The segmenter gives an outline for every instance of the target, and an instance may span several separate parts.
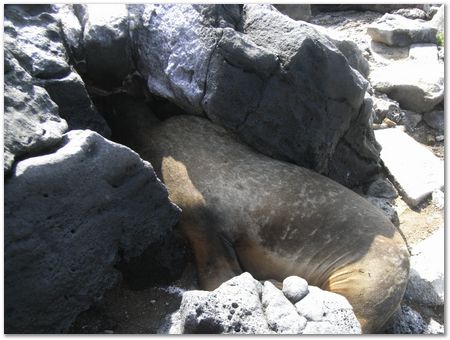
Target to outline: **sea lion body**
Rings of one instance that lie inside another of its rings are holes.
[[[171,200],[182,208],[183,212],[179,226],[190,242],[196,259],[200,283],[205,289],[213,289],[229,278],[246,270],[258,279],[273,279],[281,281],[287,276],[297,275],[306,279],[310,284],[344,295],[351,303],[365,333],[377,332],[399,305],[405,291],[409,270],[409,260],[407,248],[400,234],[382,212],[354,192],[327,178],[302,167],[272,159],[256,152],[238,141],[232,133],[204,119],[191,116],[179,116],[170,118],[148,133],[149,138],[140,152],[143,158],[150,161],[168,189]]]

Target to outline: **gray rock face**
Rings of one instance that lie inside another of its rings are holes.
[[[397,127],[392,129],[376,130],[375,134],[378,141],[382,146],[381,157],[386,167],[392,176],[394,183],[405,201],[412,206],[416,206],[431,194],[435,190],[444,187],[444,166],[443,162],[424,146],[420,144]],[[403,151],[408,149],[408,153]]]
[[[106,140],[95,132],[78,130],[67,133],[60,148],[51,154],[26,159],[18,163],[11,177],[5,184],[5,326],[6,333],[57,333],[66,329],[80,312],[88,308],[93,301],[101,298],[104,291],[115,283],[120,275],[114,266],[119,259],[119,250],[125,259],[139,255],[150,245],[171,232],[171,228],[177,221],[180,213],[179,208],[169,202],[167,190],[157,178],[148,162],[142,161],[136,153],[125,147]]]
[[[85,53],[87,75],[97,83],[105,88],[110,89],[121,85],[124,78],[135,70],[132,54],[131,43],[129,32],[128,11],[125,4],[87,4],[86,9],[83,42]]]
[[[288,16],[292,19],[297,20],[308,21],[311,17],[312,13],[311,12],[311,5],[309,4],[274,4],[274,7],[279,11],[284,14]]]
[[[436,37],[437,29],[426,23],[406,18],[400,15],[392,14],[385,14],[384,16],[369,26],[367,32],[371,37],[375,41],[384,43],[390,46],[408,46],[414,43],[436,43]]]
[[[335,45],[307,24],[291,20],[268,5],[245,5],[242,10],[239,6],[150,5],[142,8],[133,34],[140,58],[138,68],[147,78],[149,89],[154,93],[169,99],[191,114],[205,115],[213,121],[235,131],[247,144],[272,157],[293,162],[327,175],[348,186],[356,185],[378,171],[378,146],[374,140],[372,131],[368,126],[370,103],[364,100],[364,94],[368,84],[361,75],[350,67],[345,57],[337,50]]]
[[[162,333],[179,334],[205,333],[210,334],[348,334],[361,334],[360,325],[353,313],[352,308],[344,297],[333,293],[323,291],[316,287],[309,286],[311,297],[307,299],[310,293],[294,306],[271,282],[265,281],[264,285],[257,281],[248,273],[244,273],[229,280],[212,292],[200,291],[188,291],[184,293],[180,307],[167,321],[167,329],[162,329]],[[319,305],[321,314],[316,317],[317,321],[305,318],[302,314],[307,314],[314,307]],[[304,299],[306,303],[301,304]]]
[[[405,295],[406,298],[420,304],[440,306],[444,304],[444,260],[445,256],[444,251],[444,229],[443,227],[426,239],[412,248],[411,267],[410,276]]]
[[[383,13],[391,12],[391,11],[404,8],[416,8],[423,9],[425,5],[417,4],[394,4],[376,3],[368,4],[316,4],[312,5],[313,11],[321,11],[325,12],[330,11],[346,11],[350,10],[363,11],[371,11]]]
[[[396,190],[392,183],[387,179],[382,178],[378,178],[378,179],[372,182],[371,182],[366,191],[366,195],[373,196],[383,198],[390,198],[392,199],[398,197],[397,191]]]
[[[398,102],[391,99],[385,94],[380,94],[382,95],[377,95],[372,97],[373,101],[373,110],[374,108],[373,122],[376,123],[381,124],[386,117],[395,122],[399,123],[401,119],[401,111]]]
[[[308,283],[303,279],[297,276],[291,276],[286,278],[283,282],[283,286],[282,291],[287,298],[294,304],[299,301],[309,293],[308,287]]]
[[[47,92],[41,87],[33,85],[31,76],[20,66],[18,62],[7,49],[5,49],[4,68],[4,170],[6,174],[10,171],[16,158],[35,152],[39,152],[55,145],[61,141],[63,133],[67,130],[67,124],[65,120],[61,119],[58,113],[58,107],[50,98]]]
[[[90,129],[109,137],[110,131],[102,116],[97,112],[88,95],[83,82],[77,73],[73,71],[69,63],[71,59],[71,46],[75,44],[81,31],[80,25],[75,16],[73,7],[68,6],[38,5],[7,5],[5,9],[5,47],[17,60],[22,68],[31,75],[31,82],[46,89],[52,100],[59,106],[59,115],[67,121],[69,129]],[[65,49],[68,38],[72,45],[67,44],[69,51]],[[77,50],[82,48],[77,44]]]
[[[427,14],[424,10],[417,8],[401,8],[391,13],[391,14],[404,16],[405,17],[409,19],[418,19],[425,20],[429,19]]]

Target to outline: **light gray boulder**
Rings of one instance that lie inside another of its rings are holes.
[[[389,129],[377,130],[375,132],[376,139],[382,146],[381,157],[385,166],[391,175],[394,184],[405,202],[414,207],[421,203],[425,199],[430,196],[434,190],[443,188],[444,184],[444,163],[424,146],[417,142],[405,133],[402,128],[398,127]]]
[[[278,334],[301,334],[306,325],[307,321],[304,317],[298,314],[294,306],[283,294],[283,292],[278,289],[269,281],[265,281],[262,293],[262,303],[268,324],[271,330],[272,330]]]
[[[67,129],[67,122],[58,115],[58,107],[51,99],[46,90],[41,87],[33,85],[31,76],[22,68],[9,50],[5,48],[4,57],[4,168],[5,174],[9,173],[14,163],[17,159],[36,152],[40,152],[54,146],[60,142],[63,134]]]
[[[277,288],[269,281],[265,281],[263,285],[248,273],[244,273],[227,281],[212,292],[194,290],[184,292],[179,310],[169,316],[160,331],[161,333],[180,334],[204,333],[209,334],[361,334],[361,328],[347,300],[342,296],[321,290],[317,287],[308,286],[313,293],[309,299],[307,295],[294,306],[284,295],[282,291]],[[311,315],[310,311],[317,306],[320,306],[320,313],[312,320],[301,314]],[[306,299],[305,304],[300,303]]]
[[[274,4],[273,6],[279,11],[284,14],[290,17],[291,19],[296,20],[308,21],[311,18],[312,14],[311,9],[311,5],[309,4]]]
[[[443,33],[445,29],[445,6],[446,5],[442,4],[434,15],[430,23],[430,25],[436,29],[439,32]]]
[[[275,158],[292,162],[318,171],[348,186],[354,186],[379,171],[378,156],[379,150],[368,123],[370,112],[370,103],[363,98],[368,82],[349,65],[348,61],[332,42],[306,23],[289,19],[269,5],[245,5],[241,7],[233,5],[165,5],[145,5],[139,10],[135,9],[133,38],[139,57],[138,69],[146,78],[150,91],[174,102],[190,114],[205,115],[214,122],[234,131],[247,143],[259,151]]]
[[[304,331],[305,334],[360,334],[361,330],[359,322],[353,312],[353,309],[345,297],[334,293],[322,290],[314,286],[309,286],[309,294],[295,304],[298,313],[307,319],[308,323]],[[323,330],[320,326],[326,327]],[[310,325],[310,321],[315,322]]]
[[[444,66],[436,61],[428,63],[418,62],[414,60],[408,60],[403,62],[393,64],[375,69],[370,73],[369,78],[374,89],[378,91],[386,94],[392,99],[396,100],[400,104],[401,108],[420,113],[424,113],[432,110],[435,106],[443,101],[444,97]]]
[[[170,334],[270,334],[274,333],[268,326],[261,301],[262,285],[257,281],[248,273],[244,273],[229,280],[212,292],[200,291],[186,291],[183,295],[179,310],[171,316],[170,327],[167,331]]]
[[[401,8],[390,13],[396,15],[400,15],[409,19],[416,19],[427,20],[428,18],[428,14],[423,9],[415,8]]]
[[[390,46],[408,46],[414,43],[436,43],[436,37],[437,29],[425,22],[406,18],[400,15],[392,14],[388,13],[367,27],[367,32],[374,41],[381,42]]]
[[[121,275],[115,266],[121,257],[125,260],[139,255],[150,246],[172,232],[172,227],[178,220],[181,211],[168,200],[168,193],[148,162],[142,161],[136,153],[126,147],[114,143],[89,130],[75,130],[67,133],[58,149],[52,153],[20,161],[5,184],[5,194],[4,256],[5,262],[4,282],[5,298],[5,332],[10,333],[59,333],[67,329],[79,313],[101,298],[105,290],[115,284]]]
[[[406,298],[420,304],[439,306],[444,304],[444,260],[445,256],[444,251],[444,228],[442,227],[426,239],[413,247],[411,251],[412,255],[410,261],[411,265],[410,276],[405,294]]]
[[[283,280],[283,286],[282,291],[287,298],[294,304],[299,301],[309,293],[307,281],[297,276],[289,276]]]

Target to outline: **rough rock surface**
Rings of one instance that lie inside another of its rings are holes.
[[[380,92],[385,93],[391,98],[399,102],[401,107],[415,112],[422,113],[430,111],[444,99],[444,66],[436,61],[431,63],[423,63],[412,60],[407,61],[378,68],[371,72],[370,76],[370,80],[373,87]]]
[[[265,154],[310,168],[329,176],[347,186],[353,186],[365,181],[378,171],[378,146],[368,125],[371,103],[363,99],[368,82],[350,67],[346,59],[330,41],[307,24],[289,19],[268,5],[244,5],[242,11],[239,6],[173,5],[149,5],[142,9],[134,34],[139,56],[139,71],[147,77],[149,89],[154,93],[171,100],[191,114],[205,115],[213,121],[235,131],[244,141]]]
[[[377,94],[372,96],[373,102],[373,115],[372,115],[374,123],[381,124],[385,118],[387,118],[397,123],[401,121],[401,111],[398,102],[391,99],[385,94]]]
[[[18,62],[7,49],[5,49],[4,68],[4,170],[7,174],[11,169],[15,160],[19,157],[35,152],[39,152],[49,147],[56,145],[62,138],[63,133],[67,130],[67,124],[65,120],[61,119],[58,113],[58,107],[50,98],[47,92],[41,87],[32,85],[31,76],[20,66]]]
[[[392,177],[391,178],[405,201],[412,206],[416,206],[420,203],[436,189],[442,188],[444,184],[444,163],[425,147],[403,132],[400,127],[381,130],[376,130],[375,135],[378,142],[382,145],[381,158]]]
[[[424,319],[418,312],[406,304],[402,304],[400,309],[395,313],[389,322],[386,328],[385,332],[391,334],[444,334],[444,326],[440,324],[432,318],[427,322]]]
[[[183,294],[181,305],[179,310],[171,316],[170,327],[167,332],[171,334],[273,334],[269,327],[265,317],[260,297],[262,293],[262,285],[257,281],[248,273],[244,273],[224,283],[218,288],[212,292],[200,291],[188,291]]]
[[[113,285],[120,275],[114,266],[119,259],[119,252],[125,259],[141,254],[153,241],[158,241],[169,233],[179,217],[179,208],[169,202],[167,191],[157,178],[148,162],[142,161],[136,153],[125,147],[107,140],[92,131],[75,130],[67,133],[60,148],[53,153],[24,160],[18,163],[11,177],[5,184],[5,323],[7,333],[57,333],[66,329],[80,312],[88,308],[93,301],[100,298],[105,290]]]
[[[424,10],[417,8],[402,8],[395,11],[391,12],[391,14],[404,16],[405,17],[409,19],[420,19],[425,20],[429,19],[427,14]]]
[[[442,4],[434,15],[430,23],[431,26],[437,29],[438,32],[442,32],[443,33],[445,29],[445,6],[446,5]]]
[[[282,291],[287,298],[294,304],[299,301],[309,293],[307,281],[297,276],[290,276],[283,280],[283,286]]]
[[[311,7],[316,11],[346,11],[350,10],[359,11],[372,11],[377,12],[384,13],[403,8],[416,8],[423,9],[426,5],[416,4],[394,4],[376,3],[368,4],[315,4]]]
[[[296,309],[292,303],[288,300],[286,296],[269,281],[265,281],[262,293],[262,303],[265,315],[270,329],[279,334],[301,334],[307,323],[307,319],[298,314]]]
[[[320,334],[357,334],[361,333],[360,325],[354,314],[351,306],[343,296],[323,290],[317,287],[309,286],[309,293],[301,300],[295,304],[295,306],[300,315],[304,316],[308,321],[312,321],[312,323],[308,322],[303,334],[315,334],[312,329],[317,329],[318,323],[328,324],[326,329],[326,333],[322,330],[317,333]]]
[[[129,30],[128,12],[126,4],[108,4],[106,9],[104,4],[87,4],[86,9],[83,42],[85,51],[86,65],[86,74],[98,84],[105,88],[109,89],[120,86],[127,75],[133,73],[135,68],[132,56],[131,40]]]
[[[179,310],[167,320],[167,325],[162,329],[162,333],[179,334],[205,333],[210,334],[301,334],[361,334],[361,329],[350,305],[345,298],[337,294],[324,291],[316,287],[309,286],[310,293],[294,306],[289,301],[272,283],[265,281],[264,285],[257,281],[248,273],[244,273],[231,279],[212,292],[200,291],[188,291],[184,293]],[[306,314],[318,304],[321,308],[322,314],[313,320],[305,318],[302,314]],[[306,300],[301,306],[299,304]]]
[[[444,260],[445,256],[444,251],[444,228],[442,227],[425,240],[418,244],[412,248],[411,269],[409,281],[406,289],[405,298],[421,304],[430,305],[444,305]]]
[[[311,5],[309,4],[274,4],[274,7],[279,11],[284,14],[288,16],[292,19],[297,20],[308,21],[311,17],[312,13],[311,12]]]
[[[367,32],[371,37],[375,41],[384,43],[390,46],[408,46],[414,43],[435,43],[437,30],[427,23],[417,20],[408,19],[400,15],[392,14],[386,14],[367,28]]]
[[[78,74],[70,66],[71,54],[66,48],[66,38],[70,35],[74,41],[80,26],[73,14],[74,9],[68,5],[60,7],[51,5],[5,5],[5,48],[16,58],[20,65],[31,77],[30,82],[46,89],[51,98],[58,106],[59,115],[67,121],[69,129],[90,129],[109,137],[110,131],[103,118],[94,107],[83,82]],[[66,28],[66,35],[61,28]]]

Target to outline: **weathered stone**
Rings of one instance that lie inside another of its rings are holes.
[[[37,81],[37,83],[42,85],[47,91],[52,99],[58,106],[60,116],[66,120],[70,130],[87,129],[94,131],[106,137],[111,136],[111,131],[104,118],[99,114],[87,92],[83,81],[77,72],[71,72],[68,76],[58,79],[48,79],[44,81]]]
[[[401,119],[401,113],[400,108],[398,102],[391,99],[385,94],[377,95],[372,97],[373,101],[373,106],[374,114],[373,119],[374,123],[381,124],[386,117],[395,122],[399,123]]]
[[[397,191],[396,190],[392,183],[387,179],[381,178],[379,178],[369,184],[366,190],[366,194],[370,196],[372,196],[384,198],[394,198],[398,197]]]
[[[445,6],[446,5],[442,4],[434,15],[430,23],[430,25],[436,29],[439,32],[443,33],[445,29]]]
[[[82,47],[80,41],[82,33],[80,23],[73,12],[73,8],[68,5],[10,5],[5,9],[5,46],[18,61],[23,68],[32,76],[30,81],[34,84],[45,88],[52,99],[59,106],[59,114],[67,121],[69,129],[90,129],[109,137],[110,131],[104,119],[98,114],[89,97],[84,84],[79,75],[69,66],[69,62],[76,53],[81,54]],[[68,47],[70,53],[65,49]]]
[[[436,61],[426,64],[412,60],[398,63],[375,69],[369,76],[372,85],[376,90],[386,94],[391,98],[399,102],[402,108],[416,112],[421,113],[430,111],[444,99],[444,66]]]
[[[325,291],[313,286],[309,286],[309,294],[295,304],[295,306],[299,314],[304,316],[308,321],[308,323],[304,331],[305,334],[311,334],[314,330],[318,334],[360,334],[361,330],[360,325],[354,314],[351,306],[345,297],[331,292]],[[325,331],[317,324],[310,325],[310,321],[324,323]],[[329,330],[327,323],[333,326]],[[312,325],[315,325],[313,330]]]
[[[155,174],[150,164],[141,160],[137,154],[124,146],[108,141],[94,132],[75,130],[67,133],[60,148],[53,153],[24,160],[18,163],[12,175],[5,183],[5,327],[7,333],[58,333],[65,330],[80,312],[86,309],[96,300],[101,298],[105,290],[113,285],[120,276],[115,266],[119,258],[119,253],[126,259],[139,255],[154,242],[158,242],[172,231],[172,226],[177,222],[180,210],[168,200],[168,193]]]
[[[408,46],[414,43],[435,43],[437,30],[428,24],[417,20],[408,19],[400,15],[390,14],[385,14],[384,16],[367,27],[367,32],[374,41],[381,42],[391,46]]]
[[[41,87],[33,85],[31,76],[20,66],[18,62],[7,49],[5,49],[4,60],[4,163],[4,170],[7,174],[11,169],[15,160],[25,155],[35,152],[39,152],[54,146],[61,141],[63,133],[67,130],[67,122],[59,117],[57,105],[51,100],[47,92]]]
[[[128,13],[126,4],[87,4],[86,9],[86,23],[84,27],[83,43],[85,49],[87,73],[86,75],[104,88],[110,89],[121,85],[124,78],[135,70],[132,54],[129,30]]]
[[[200,291],[188,291],[183,294],[182,301],[179,310],[171,316],[169,334],[273,334],[267,323],[260,298],[262,291],[262,285],[248,273],[244,273],[229,280],[212,292]]]
[[[402,8],[397,10],[396,9],[393,13],[392,11],[391,14],[398,15],[400,15],[409,19],[420,19],[425,20],[429,19],[427,14],[424,10],[417,8]]]
[[[420,122],[421,122],[423,117],[422,114],[419,114],[415,112],[408,110],[403,110],[401,119],[399,123],[402,125],[404,125],[407,131],[414,131],[414,130],[419,123]]]
[[[439,190],[435,190],[432,194],[432,203],[437,209],[442,210],[445,208],[445,196],[443,191]]]
[[[317,4],[311,5],[314,11],[347,11],[351,10],[362,11],[371,11],[383,13],[391,12],[391,11],[403,8],[415,8],[424,9],[425,5],[421,4],[396,4],[374,3],[369,3],[365,4]]]
[[[311,5],[309,4],[274,4],[274,7],[279,11],[284,14],[288,16],[292,19],[297,20],[308,21],[311,17],[312,13],[311,12]]]
[[[423,115],[423,118],[427,125],[428,125],[434,129],[438,130],[443,132],[445,128],[445,122],[444,111],[430,111],[432,112],[428,112]]]
[[[405,293],[406,298],[420,304],[431,305],[444,305],[444,260],[445,256],[444,251],[444,229],[442,226],[440,229],[423,241],[413,247],[411,251],[411,268],[409,281]]]
[[[352,41],[340,34],[334,30],[328,29],[318,25],[312,25],[314,28],[324,35],[333,42],[333,43],[346,58],[350,66],[361,73],[366,79],[370,71],[369,64],[363,53],[356,43]]]
[[[368,84],[360,74],[350,67],[347,60],[330,41],[307,24],[290,20],[269,5],[244,5],[243,9],[233,5],[149,5],[142,8],[133,34],[138,50],[140,71],[147,79],[149,88],[153,93],[171,100],[191,114],[205,115],[213,121],[235,131],[243,140],[261,152],[276,158],[293,162],[327,175],[348,186],[354,186],[379,171],[378,149],[368,122],[371,105],[363,99]],[[236,30],[239,22],[243,29]]]
[[[442,188],[444,184],[444,166],[443,162],[424,146],[420,144],[397,127],[395,128],[380,130],[376,130],[375,134],[377,141],[382,145],[381,158],[385,166],[391,174],[397,188],[405,201],[412,206],[416,206],[432,193],[436,189]]]
[[[283,280],[283,286],[282,291],[287,298],[294,304],[299,301],[309,293],[307,281],[297,276],[290,276]]]
[[[271,329],[278,334],[301,334],[307,323],[306,319],[298,314],[295,308],[283,294],[280,290],[276,288],[273,284],[266,280],[262,292],[262,301],[263,307],[268,324]]]

